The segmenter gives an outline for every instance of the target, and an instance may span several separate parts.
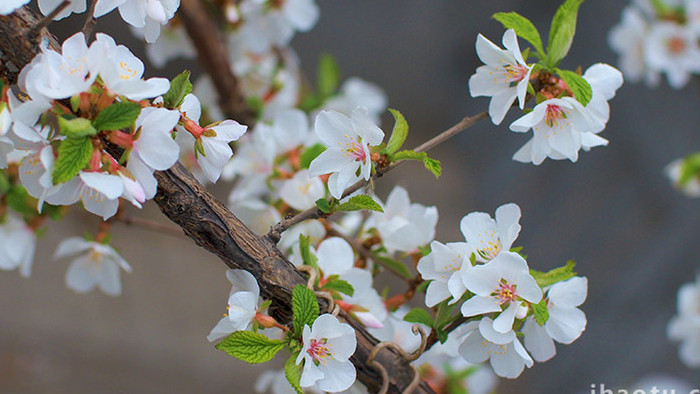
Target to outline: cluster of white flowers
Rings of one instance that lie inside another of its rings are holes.
[[[656,86],[659,82],[661,73],[665,74],[671,87],[678,89],[686,85],[692,75],[700,72],[700,2],[693,0],[664,0],[652,1],[644,0],[633,2],[623,10],[621,23],[613,28],[608,37],[609,44],[619,55],[620,66],[627,79],[633,82],[644,81],[651,86]]]
[[[623,82],[622,73],[607,64],[595,64],[587,69],[582,77],[591,85],[592,97],[585,107],[573,95],[564,81],[550,76],[546,84],[538,93],[543,99],[536,104],[532,110],[513,122],[509,129],[515,132],[524,133],[532,129],[533,137],[519,150],[514,154],[513,159],[517,161],[539,165],[548,157],[555,160],[569,159],[573,162],[577,161],[579,149],[588,150],[593,147],[607,145],[608,141],[597,135],[604,129],[609,117],[609,101]],[[503,39],[504,50],[482,36],[478,36],[476,46],[477,54],[485,65],[478,68],[476,73],[469,79],[469,86],[472,97],[483,96],[491,97],[489,114],[494,124],[500,124],[517,97],[520,108],[524,108],[528,86],[533,66],[526,63],[520,50],[515,32],[511,29],[505,32]]]
[[[532,366],[533,360],[546,361],[556,353],[552,340],[562,343],[569,344],[579,337],[585,328],[586,322],[585,316],[577,307],[586,299],[587,283],[585,278],[575,277],[544,289],[546,295],[529,272],[529,268],[524,258],[510,250],[520,231],[519,219],[521,215],[519,207],[514,204],[507,204],[498,208],[494,219],[484,212],[474,212],[462,218],[460,226],[466,242],[443,244],[435,240],[431,244],[431,253],[421,259],[417,267],[423,278],[431,281],[426,291],[426,306],[432,307],[446,301],[450,304],[461,302],[460,312],[465,317],[482,317],[468,323],[459,352],[469,363],[478,363],[489,360],[497,375],[510,378],[518,377],[525,366]],[[532,306],[540,303],[544,297],[550,318],[541,326],[532,315]],[[525,348],[515,334],[519,329],[525,336]],[[524,348],[532,352],[532,358]]]
[[[685,284],[678,290],[677,315],[673,317],[668,326],[668,335],[671,340],[681,343],[679,351],[679,356],[682,362],[691,368],[700,368],[700,275],[697,275],[695,282]]]

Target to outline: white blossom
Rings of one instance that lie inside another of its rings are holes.
[[[309,325],[304,326],[302,337],[303,347],[296,360],[297,365],[304,361],[300,383],[301,387],[309,387],[315,384],[322,390],[329,392],[338,392],[347,389],[356,381],[356,369],[349,359],[354,354],[356,347],[355,330],[348,324],[340,323],[335,316],[328,314],[323,314],[316,319],[310,329]]]
[[[506,51],[500,48],[480,34],[477,36],[476,47],[478,56],[485,65],[479,67],[469,81],[469,89],[472,97],[484,96],[491,97],[489,108],[489,114],[494,124],[499,125],[517,97],[520,108],[524,106],[532,66],[528,66],[523,58],[517,40],[517,36],[512,28],[504,32],[503,41]]]
[[[325,187],[322,181],[317,177],[309,177],[308,170],[301,170],[294,175],[291,179],[285,180],[280,190],[280,196],[286,204],[297,210],[302,211],[315,206],[315,201],[325,196]]]
[[[463,217],[460,222],[460,229],[465,238],[466,242],[471,245],[476,249],[476,260],[486,262],[494,258],[501,252],[510,250],[521,229],[519,222],[521,215],[521,211],[518,205],[512,203],[502,205],[495,210],[495,221],[488,213],[480,212],[473,212]]]
[[[366,81],[357,77],[351,77],[344,82],[341,86],[338,94],[328,99],[323,105],[323,109],[337,111],[349,116],[352,114],[352,110],[359,106],[364,106],[373,122],[377,124],[380,122],[380,116],[387,108],[388,99],[386,94],[378,85]]]
[[[700,367],[700,273],[696,278],[695,282],[685,284],[678,290],[677,315],[672,318],[668,325],[667,332],[669,338],[674,341],[680,342],[679,357],[684,364],[691,368],[696,368]]]
[[[424,280],[430,280],[426,293],[425,303],[428,307],[432,307],[447,299],[452,298],[450,303],[453,303],[460,299],[466,290],[462,280],[460,272],[471,268],[470,256],[475,250],[472,245],[462,242],[451,243],[443,244],[437,241],[434,241],[430,244],[431,248],[431,253],[421,258],[418,263],[417,269]]]
[[[207,338],[211,342],[226,336],[235,331],[247,330],[251,327],[253,320],[257,313],[260,302],[260,290],[257,281],[253,275],[247,271],[239,269],[229,269],[226,274],[227,278],[232,285],[228,301],[227,313],[217,324],[212,330]]]
[[[102,172],[92,172],[80,171],[78,175],[68,182],[59,185],[56,191],[46,197],[46,202],[55,205],[70,205],[80,200],[83,206],[87,211],[102,217],[106,220],[118,212],[119,202],[118,198],[124,193],[124,184],[120,176]]]
[[[686,85],[692,73],[700,72],[700,47],[697,33],[688,27],[679,25],[673,22],[657,21],[651,25],[646,42],[645,51],[645,57],[646,63],[652,70],[665,73],[671,87],[677,89]]]
[[[625,7],[622,13],[622,19],[620,24],[613,27],[608,36],[608,41],[613,50],[619,54],[619,62],[626,79],[635,82],[645,80],[647,84],[654,86],[659,82],[659,72],[649,69],[645,59],[645,43],[649,27],[642,13],[635,7]]]
[[[3,218],[0,218],[0,269],[5,270],[12,270],[18,268],[21,275],[26,278],[30,276],[36,245],[36,234],[23,220],[8,212]]]
[[[328,148],[310,163],[309,176],[316,176],[331,173],[328,182],[328,186],[332,196],[340,199],[345,189],[361,179],[368,180],[370,176],[372,165],[369,147],[378,145],[382,142],[384,135],[383,131],[373,123],[369,117],[367,109],[363,107],[355,108],[350,118],[338,112],[332,111],[323,111],[318,114],[315,123],[316,134]],[[355,174],[359,171],[360,176]]]
[[[121,294],[120,268],[127,272],[131,272],[131,267],[111,246],[86,240],[81,237],[72,237],[61,241],[54,254],[55,260],[71,256],[77,255],[70,265],[66,274],[66,285],[71,289],[79,293],[86,293],[97,287],[104,293],[111,296],[116,296]]]
[[[180,0],[97,0],[95,8],[94,17],[98,18],[108,13],[117,8],[123,20],[132,26],[138,28],[143,28],[145,37],[147,42],[152,43],[156,41],[160,34],[161,26],[166,24],[174,15],[180,4]]]

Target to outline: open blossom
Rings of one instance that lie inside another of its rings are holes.
[[[57,190],[46,198],[46,202],[55,205],[71,205],[80,200],[87,211],[102,217],[106,220],[117,212],[119,206],[119,202],[118,198],[124,193],[124,184],[120,176],[102,172],[91,172],[81,171],[78,176],[65,183],[58,185]]]
[[[332,196],[340,199],[345,189],[361,179],[369,180],[372,166],[372,161],[370,155],[370,147],[378,145],[382,142],[384,135],[383,131],[373,123],[369,117],[367,109],[363,107],[358,107],[353,110],[350,118],[338,112],[332,111],[323,111],[316,117],[315,128],[316,134],[328,148],[310,163],[309,176],[316,176],[331,173],[328,182],[328,186]],[[359,176],[355,173],[359,171]]]
[[[314,0],[289,0],[282,2],[263,0],[247,0],[240,5],[240,9],[244,22],[240,29],[239,34],[250,50],[257,53],[267,52],[273,46],[286,46],[292,38],[295,31],[309,31],[316,23],[319,17],[319,10]]]
[[[568,280],[554,284],[548,290],[546,296],[549,318],[542,327],[531,316],[527,318],[522,329],[524,337],[525,346],[535,360],[541,362],[548,360],[556,354],[554,342],[569,344],[576,340],[586,328],[586,319],[585,315],[578,307],[586,300],[588,285],[586,277],[575,277]]]
[[[304,326],[302,337],[303,347],[296,360],[297,365],[304,361],[300,383],[301,387],[309,387],[315,384],[322,390],[329,392],[338,392],[347,389],[356,381],[356,371],[354,366],[348,359],[354,354],[356,347],[355,330],[348,324],[340,323],[335,316],[328,314],[323,314],[316,319],[310,329],[309,325]]]
[[[24,221],[12,214],[7,213],[4,217],[0,218],[0,270],[11,270],[19,268],[20,274],[24,277],[29,277],[34,257],[36,246],[36,237],[35,233]]]
[[[472,97],[485,96],[492,97],[489,106],[489,114],[494,124],[499,125],[517,97],[520,108],[524,106],[532,66],[528,66],[523,58],[517,40],[517,36],[512,28],[504,32],[503,41],[506,51],[500,48],[480,34],[477,36],[476,47],[478,56],[485,65],[479,67],[469,81],[469,87]]]
[[[373,212],[365,227],[370,228],[375,227],[381,236],[383,244],[389,252],[399,251],[409,253],[416,251],[418,247],[426,245],[433,240],[438,217],[437,208],[433,206],[429,207],[415,203],[411,204],[408,193],[403,187],[396,186],[389,195],[383,208],[383,212]]]
[[[77,255],[70,265],[66,275],[66,285],[71,289],[79,293],[86,293],[98,286],[103,293],[112,296],[121,294],[120,268],[127,272],[131,272],[131,267],[111,246],[86,240],[81,237],[72,237],[62,241],[58,246],[54,254],[55,260],[71,256]]]
[[[152,43],[156,41],[160,34],[161,26],[166,24],[174,15],[180,4],[180,0],[97,0],[93,17],[98,18],[110,12],[118,7],[120,15],[124,21],[136,28],[143,28],[145,36],[147,42]]]
[[[470,255],[475,252],[472,245],[462,242],[451,243],[443,244],[437,241],[434,241],[430,244],[431,248],[431,253],[421,258],[418,263],[417,269],[424,280],[430,280],[426,293],[425,303],[428,307],[432,307],[447,299],[452,298],[451,303],[456,302],[464,293],[466,288],[462,282],[460,271],[471,269]]]
[[[586,150],[593,146],[607,145],[608,141],[594,134],[604,129],[609,117],[610,108],[608,102],[616,95],[616,91],[623,85],[623,76],[621,72],[608,64],[598,63],[589,67],[584,73],[582,77],[588,82],[591,87],[592,93],[591,99],[585,108],[594,119],[598,121],[597,127],[592,132],[582,134],[582,147]]]
[[[315,201],[325,196],[325,188],[323,182],[317,177],[309,177],[308,170],[301,170],[294,175],[291,179],[285,181],[280,190],[280,196],[286,204],[297,210],[302,211],[315,206]]]
[[[624,73],[625,78],[633,82],[637,82],[643,80],[649,85],[657,85],[659,80],[659,75],[658,71],[650,70],[645,60],[645,43],[648,31],[648,24],[645,19],[643,13],[634,6],[630,6],[625,8],[622,13],[622,19],[620,24],[613,27],[608,37],[608,41],[611,48],[619,54],[619,60],[620,66]]]
[[[542,291],[530,274],[526,261],[516,253],[505,251],[500,253],[493,259],[485,265],[478,265],[461,272],[464,286],[475,295],[463,303],[461,307],[462,316],[468,317],[493,312],[501,312],[493,321],[493,329],[499,333],[506,333],[512,331],[514,319],[527,311],[526,302],[537,304],[542,298]]]
[[[232,286],[229,297],[227,310],[227,314],[220,320],[207,337],[210,342],[228,335],[233,332],[249,329],[257,312],[260,298],[259,295],[260,291],[257,281],[253,275],[247,271],[238,269],[231,269],[226,272],[227,279],[231,282]]]
[[[645,60],[650,69],[665,73],[671,87],[678,89],[686,85],[692,73],[700,72],[700,49],[697,32],[687,26],[682,26],[673,22],[660,21],[652,24],[647,37],[645,49]]]
[[[677,306],[678,310],[678,314],[672,318],[667,329],[668,336],[672,341],[680,342],[679,356],[682,362],[691,368],[696,368],[700,367],[700,275],[698,275],[695,282],[685,284],[679,289]]]
[[[489,360],[494,372],[499,376],[514,379],[521,374],[525,366],[531,367],[534,362],[516,336],[515,332],[511,331],[504,333],[497,332],[493,328],[493,323],[490,318],[486,317],[478,322],[470,322],[465,325],[467,333],[464,341],[459,348],[459,352],[465,360],[471,363],[481,363]]]
[[[482,212],[473,212],[463,217],[460,222],[460,229],[466,241],[476,249],[476,260],[486,262],[497,256],[500,252],[510,250],[521,229],[519,222],[521,215],[520,207],[512,202],[501,206],[495,210],[495,221],[489,214]]]

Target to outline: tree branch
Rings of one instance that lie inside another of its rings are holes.
[[[247,105],[237,78],[233,73],[227,48],[224,44],[225,40],[218,28],[216,23],[200,0],[181,0],[178,14],[182,19],[186,30],[198,54],[198,60],[210,76],[219,98],[219,104],[225,115],[243,124],[250,125],[254,123],[253,113]]]

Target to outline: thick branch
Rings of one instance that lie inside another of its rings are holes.
[[[0,16],[0,56],[0,77],[4,77],[11,82],[16,81],[20,70],[36,56],[40,51],[39,43],[43,40],[48,40],[50,46],[58,49],[59,46],[55,38],[50,34],[46,28],[42,28],[38,30],[38,35],[33,38],[29,37],[32,28],[38,24],[41,19],[28,9],[24,7],[15,11],[15,13],[7,16]]]
[[[182,228],[186,235],[193,239],[197,244],[220,257],[228,267],[244,269],[252,273],[257,279],[261,289],[261,296],[272,301],[271,312],[281,323],[288,324],[291,320],[291,295],[294,285],[306,283],[306,277],[281,255],[273,243],[253,233],[219,201],[210,194],[179,162],[170,170],[155,173],[158,183],[158,191],[154,199],[163,213]],[[36,43],[30,42],[25,34],[35,20],[26,10],[22,9],[12,15],[0,18],[0,47],[3,51],[2,72],[6,70],[6,62],[10,61],[19,69],[28,63],[38,51]],[[379,372],[367,366],[367,358],[378,341],[357,322],[341,312],[340,317],[355,329],[357,338],[357,349],[351,360],[356,367],[358,379],[372,392],[377,392],[382,384]],[[389,393],[399,393],[413,381],[413,370],[408,361],[390,348],[383,348],[375,359],[385,367],[390,378]],[[434,393],[427,384],[422,382],[414,393]],[[53,42],[53,47],[58,48],[55,39],[44,28],[40,34]],[[323,311],[328,309],[327,302],[323,299],[318,300]],[[15,76],[9,80],[15,83],[17,72],[2,75]]]
[[[253,113],[247,105],[238,81],[232,70],[229,54],[224,42],[224,38],[217,28],[217,24],[211,17],[207,10],[200,0],[182,0],[178,14],[182,19],[187,32],[198,53],[198,59],[210,76],[219,98],[219,104],[225,115],[243,124],[252,125],[253,121]]]

